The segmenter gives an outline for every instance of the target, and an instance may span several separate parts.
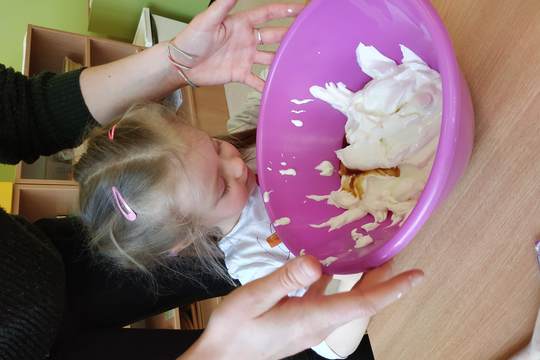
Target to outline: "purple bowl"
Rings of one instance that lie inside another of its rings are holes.
[[[438,205],[448,194],[466,169],[472,149],[474,128],[473,111],[469,91],[458,66],[448,33],[435,10],[427,0],[313,0],[298,17],[281,44],[269,73],[262,100],[257,139],[258,175],[262,191],[273,191],[266,206],[272,221],[282,217],[290,217],[290,225],[276,227],[276,231],[287,247],[296,255],[302,250],[321,259],[331,256],[339,258],[324,270],[335,275],[361,272],[380,265],[394,256],[408,244]],[[339,162],[333,151],[342,147],[346,117],[320,100],[301,105],[292,104],[291,99],[310,99],[309,86],[341,81],[351,90],[359,90],[370,78],[361,71],[356,61],[355,50],[359,42],[374,46],[385,55],[401,63],[400,43],[407,46],[441,74],[443,90],[443,113],[439,145],[431,173],[422,195],[406,222],[401,226],[388,227],[389,220],[370,234],[375,241],[365,248],[355,249],[350,233],[353,228],[365,233],[359,226],[374,221],[370,215],[329,233],[327,228],[316,229],[308,225],[321,223],[343,211],[323,202],[315,202],[305,197],[311,194],[327,194],[339,188],[339,174],[323,178],[314,168],[323,160],[330,160],[337,169]],[[277,170],[294,167],[297,176],[282,176]],[[295,127],[290,119],[303,120],[303,127]],[[296,115],[291,110],[306,110]]]

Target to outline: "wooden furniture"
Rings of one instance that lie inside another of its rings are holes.
[[[462,69],[471,89],[476,115],[476,129],[475,146],[470,165],[463,179],[412,242],[394,261],[395,272],[415,267],[426,272],[426,281],[401,300],[375,317],[368,328],[376,360],[491,359],[506,359],[529,340],[540,302],[540,274],[533,246],[540,230],[540,180],[540,165],[538,152],[540,139],[540,1],[505,2],[456,0],[452,1],[432,0],[450,33]]]
[[[41,157],[33,164],[19,163],[16,168],[16,177],[13,194],[13,213],[22,215],[33,221],[42,218],[77,214],[78,188],[72,177],[71,161],[59,161],[57,155]],[[64,59],[66,57],[87,67],[101,65],[140,52],[142,48],[126,43],[60,31],[29,25],[26,40],[26,48],[23,66],[25,75],[31,76],[43,71],[62,72]],[[182,115],[195,126],[203,128],[213,135],[225,132],[228,113],[223,86],[195,88],[182,88],[184,103],[181,108]]]
[[[19,163],[16,168],[16,176],[13,194],[13,206],[12,213],[23,215],[31,221],[46,217],[53,217],[71,215],[77,213],[78,188],[72,177],[71,162],[69,158],[63,160],[57,155],[41,157],[33,164]],[[139,52],[139,48],[125,43],[70,33],[29,25],[26,36],[23,70],[24,75],[32,76],[44,71],[63,72],[64,61],[66,57],[75,62],[87,67],[99,65]]]

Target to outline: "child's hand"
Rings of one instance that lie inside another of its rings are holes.
[[[186,52],[197,56],[190,65],[193,69],[187,71],[189,79],[198,85],[212,85],[233,82],[239,82],[244,83],[262,92],[265,82],[250,72],[254,63],[269,65],[272,61],[275,54],[257,50],[257,45],[279,43],[287,31],[285,27],[264,27],[257,30],[256,27],[270,20],[296,16],[304,7],[300,4],[271,4],[228,16],[229,11],[233,8],[238,0],[216,0],[208,9],[194,18],[186,29],[179,34],[173,41],[176,46]]]
[[[338,327],[355,319],[369,317],[395,301],[422,280],[424,274],[419,270],[411,270],[400,274],[391,279],[371,282],[371,286],[367,287],[363,281],[356,285],[351,291],[332,295],[324,295],[324,291],[329,280],[329,276],[322,276],[321,266],[317,260],[310,256],[303,256],[293,260],[272,274],[243,286],[224,298],[222,305],[212,314],[208,328],[182,359],[241,359],[278,359],[296,353],[319,343]],[[286,297],[289,292],[306,287],[311,287],[304,297]]]

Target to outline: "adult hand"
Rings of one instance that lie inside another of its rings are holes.
[[[322,274],[321,266],[317,260],[310,256],[303,256],[295,259],[270,275],[250,283],[234,291],[224,298],[222,305],[212,314],[208,327],[199,340],[183,355],[180,359],[278,359],[294,354],[319,343],[338,327],[354,319],[369,317],[398,299],[421,281],[424,274],[419,270],[411,270],[400,274],[388,280],[372,281],[361,281],[349,292],[325,296],[324,291],[331,277]],[[286,297],[289,292],[306,287],[310,287],[304,297]]]
[[[296,16],[303,8],[303,4],[271,4],[228,16],[229,11],[233,8],[238,0],[216,0],[208,9],[195,17],[186,28],[173,40],[173,44],[184,52],[196,56],[191,60],[173,50],[171,53],[177,62],[193,67],[185,72],[191,81],[198,85],[207,85],[222,84],[230,82],[238,82],[246,84],[259,91],[263,91],[264,81],[252,74],[251,69],[254,63],[267,65],[271,63],[274,57],[273,53],[257,50],[257,45],[279,43],[287,31],[287,27],[263,27],[257,30],[257,27],[270,20]]]

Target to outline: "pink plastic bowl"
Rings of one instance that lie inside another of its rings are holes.
[[[266,206],[271,220],[287,217],[291,218],[291,224],[275,228],[285,245],[296,255],[303,249],[322,260],[330,256],[339,258],[324,270],[329,273],[342,274],[361,272],[380,265],[394,256],[408,244],[438,205],[449,193],[465,170],[472,150],[474,123],[470,94],[458,66],[448,33],[436,12],[427,0],[313,0],[296,20],[280,47],[270,71],[263,96],[257,138],[258,174],[262,191],[273,191]],[[309,86],[340,81],[353,90],[360,90],[369,79],[360,69],[356,61],[355,50],[359,42],[375,47],[399,63],[401,59],[400,43],[410,48],[441,74],[443,89],[443,115],[439,146],[430,177],[416,206],[406,222],[401,226],[387,227],[389,220],[370,234],[375,242],[363,249],[355,249],[351,234],[352,228],[364,233],[360,226],[373,220],[371,215],[331,232],[327,228],[317,229],[308,225],[321,223],[343,211],[323,202],[315,202],[305,197],[310,194],[326,194],[339,188],[340,176],[322,177],[314,168],[323,160],[330,160],[337,170],[339,162],[333,152],[342,146],[346,117],[320,100],[297,106],[290,99],[310,99]],[[297,176],[280,176],[279,169],[295,168]],[[303,120],[303,127],[297,127],[290,123],[292,119]],[[295,115],[291,110],[306,110]]]

